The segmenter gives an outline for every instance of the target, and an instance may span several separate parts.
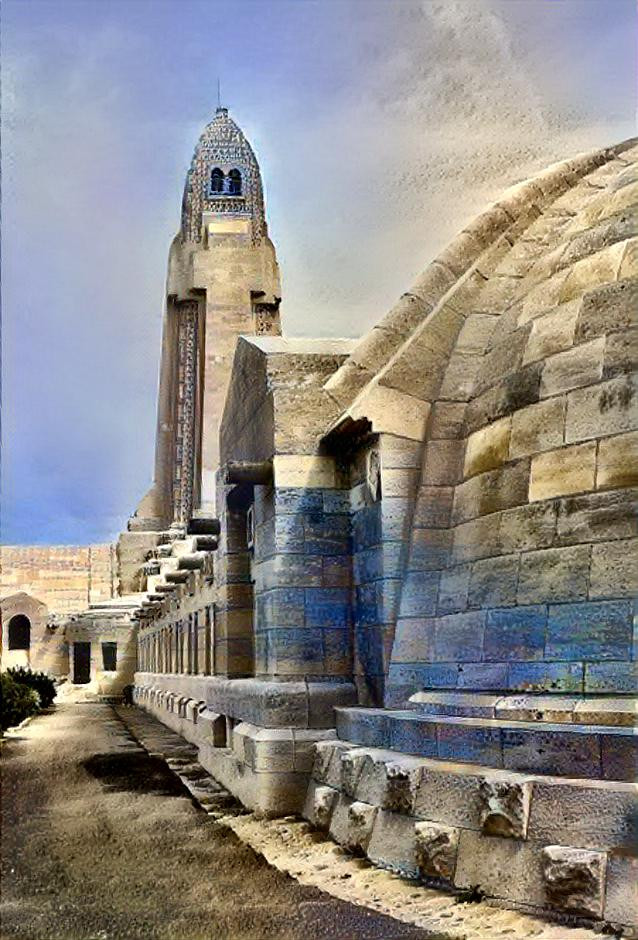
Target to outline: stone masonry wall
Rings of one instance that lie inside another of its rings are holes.
[[[21,592],[31,595],[46,604],[51,614],[68,614],[83,610],[88,604],[109,599],[117,594],[115,547],[109,543],[85,546],[3,546],[0,550],[1,571],[0,576],[0,596],[7,596]]]

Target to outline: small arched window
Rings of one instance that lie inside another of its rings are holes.
[[[8,629],[8,648],[11,650],[29,650],[30,646],[30,629],[31,625],[28,617],[22,614],[18,614],[9,620]]]
[[[236,169],[231,169],[228,175],[228,182],[229,180],[228,191],[230,195],[241,195],[242,189],[242,180],[240,171]]]
[[[210,186],[211,193],[222,193],[224,190],[224,174],[222,170],[218,168],[214,168],[211,173]]]

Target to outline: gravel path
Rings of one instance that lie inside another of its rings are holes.
[[[234,835],[196,807],[182,785],[159,758],[151,757],[137,744],[109,705],[61,705],[50,714],[39,717],[2,744],[2,871],[1,940],[136,940],[141,937],[174,940],[378,940],[424,940],[435,935],[375,912],[334,898],[313,887],[304,887],[272,867]]]

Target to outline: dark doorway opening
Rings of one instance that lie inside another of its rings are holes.
[[[90,672],[91,646],[90,642],[76,642],[73,644],[74,672],[74,676],[73,680],[75,684],[87,684],[90,680]]]
[[[116,671],[117,667],[117,642],[102,642],[103,669],[106,671]]]
[[[30,620],[26,615],[18,614],[9,620],[8,629],[8,648],[11,650],[29,650],[30,646]]]

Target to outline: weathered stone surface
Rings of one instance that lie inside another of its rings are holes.
[[[467,564],[448,568],[442,572],[439,588],[437,607],[437,614],[446,614],[466,610],[471,570],[471,566]]]
[[[602,916],[604,896],[604,884],[606,857],[604,853],[572,848],[558,845],[549,845],[542,850],[542,859],[543,875],[548,902],[554,907],[595,917]]]
[[[528,829],[528,837],[539,842],[555,842],[581,848],[604,849],[615,849],[632,852],[638,838],[638,794],[633,783],[609,783],[602,781],[572,781],[564,783],[555,778],[551,781],[537,780],[533,781],[533,794]]]
[[[565,406],[565,401],[562,396],[533,404],[514,413],[512,417],[512,428],[509,451],[509,458],[513,459],[560,447],[563,441],[563,429]]]
[[[638,859],[621,855],[612,854],[609,858],[606,876],[606,893],[604,911],[604,919],[613,924],[630,925],[635,928],[638,923]]]
[[[501,607],[515,604],[518,580],[519,555],[512,555],[478,561],[473,564],[468,594],[468,608],[474,608]]]
[[[328,783],[333,787],[339,788],[341,783],[341,773],[340,754],[350,749],[350,745],[346,742],[333,740],[320,741],[315,744],[315,757],[312,770],[312,778],[319,783]]]
[[[324,830],[328,830],[332,811],[338,795],[337,791],[330,787],[326,786],[318,786],[314,789],[313,812],[313,818],[311,820],[316,827]]]
[[[454,879],[459,838],[459,832],[457,828],[429,822],[418,822],[414,825],[416,862],[421,876],[440,878],[449,881]]]
[[[547,358],[542,371],[540,393],[542,398],[560,394],[579,387],[592,385],[602,379],[605,347],[605,339],[602,337]]]
[[[589,597],[598,598],[638,597],[638,539],[624,539],[619,541],[598,543],[592,550],[590,584]]]
[[[596,441],[584,444],[562,448],[544,453],[532,458],[530,475],[529,496],[530,501],[545,500],[553,497],[593,490],[596,470]]]
[[[576,300],[559,306],[554,310],[534,320],[523,357],[523,364],[543,359],[554,354],[570,348],[573,344],[577,317],[581,306],[580,301]]]
[[[638,485],[638,430],[600,441],[598,455],[596,482],[596,489],[608,489],[632,486]]]
[[[452,518],[455,523],[461,523],[482,516],[528,502],[527,497],[529,478],[529,460],[523,459],[495,470],[483,472],[459,485],[455,491]]]
[[[603,372],[603,378],[609,379],[619,375],[632,373],[638,371],[638,327],[621,333],[609,334],[606,339]]]
[[[556,535],[556,544],[565,545],[583,542],[596,542],[612,539],[623,539],[638,535],[638,489],[628,489],[620,492],[595,493],[568,498],[560,501],[558,508]],[[599,448],[599,469],[601,448]]]
[[[470,435],[467,440],[464,464],[464,477],[468,478],[482,472],[500,467],[508,458],[511,428],[511,417],[501,419]]]
[[[414,517],[414,525],[418,527],[426,526],[437,527],[444,527],[448,525],[451,515],[454,487],[450,486],[421,486],[418,491],[417,500]]]
[[[568,394],[565,430],[565,441],[571,443],[597,437],[603,437],[635,429],[636,415],[636,380],[634,376],[621,376],[588,388],[578,389]]]
[[[347,812],[347,822],[343,844],[345,848],[352,852],[365,852],[372,833],[374,823],[378,808],[369,804],[359,801],[354,801],[349,806]]]
[[[480,791],[483,804],[480,818],[483,835],[500,836],[519,839],[525,839],[527,835],[531,795],[531,782],[511,777],[493,775],[485,777],[481,784]]]
[[[606,284],[584,294],[576,327],[575,340],[581,342],[619,330],[629,329],[635,322],[635,312],[638,307],[638,283],[634,280],[621,280],[614,283]]]
[[[365,751],[358,749],[343,751],[340,755],[341,771],[341,790],[347,795],[351,797],[355,796],[357,784],[360,775],[364,764],[368,757]]]
[[[545,605],[526,606],[497,609],[488,611],[484,637],[484,660],[500,662],[511,660],[538,660],[543,659],[547,618],[547,609]]]
[[[455,484],[461,478],[463,457],[463,442],[455,440],[430,441],[426,446],[423,475],[421,481],[423,485],[430,486],[434,485],[438,486]]]
[[[519,604],[529,604],[547,601],[561,601],[578,600],[587,596],[589,568],[589,547],[584,545],[565,548],[549,549],[530,552],[523,555],[521,560],[517,599]]]
[[[414,762],[405,761],[392,761],[385,764],[386,777],[386,783],[383,796],[383,808],[395,812],[408,814],[412,812],[418,776],[419,765]]]
[[[545,903],[541,866],[540,846],[533,843],[509,838],[495,838],[470,830],[461,830],[454,883],[457,888],[476,888],[490,896],[542,907]]]
[[[439,765],[433,765],[429,762],[424,762],[416,783],[414,805],[414,815],[423,819],[449,826],[480,829],[480,812],[481,808],[480,785],[482,778],[478,773],[472,773],[465,765],[449,762],[444,772]]]
[[[455,526],[454,530],[453,549],[453,560],[460,563],[500,554],[501,548],[499,527],[500,519],[498,514],[493,514]]]
[[[398,813],[379,810],[376,816],[372,832],[367,849],[367,857],[377,866],[388,869],[406,877],[416,878],[418,872],[415,849],[414,818]]]
[[[550,547],[554,542],[557,508],[555,503],[549,502],[539,502],[518,507],[501,513],[499,517],[499,537],[501,553],[505,555],[515,552]]]
[[[628,600],[615,600],[549,605],[545,653],[546,659],[583,660],[628,659],[631,642],[632,603]]]

